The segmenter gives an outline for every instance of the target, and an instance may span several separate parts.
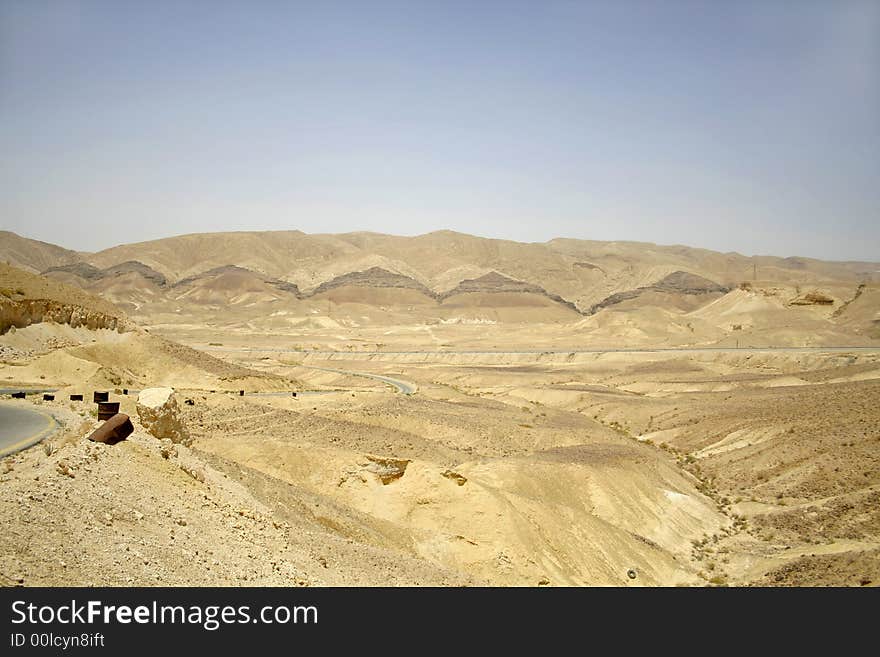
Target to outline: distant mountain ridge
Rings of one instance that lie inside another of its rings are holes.
[[[808,258],[751,257],[682,246],[661,246],[645,243],[555,239],[545,243],[526,243],[477,237],[445,230],[407,238],[373,233],[309,234],[298,231],[193,234],[119,246],[91,254],[79,253],[5,232],[0,233],[0,258],[98,292],[111,287],[113,301],[142,304],[182,298],[194,303],[225,303],[224,299],[249,304],[289,299],[308,299],[346,292],[339,299],[350,300],[357,290],[382,292],[382,304],[405,304],[415,296],[441,304],[453,298],[491,306],[494,298],[508,305],[518,299],[541,299],[587,315],[650,292],[700,298],[718,294],[755,278],[796,286],[824,282],[852,285],[880,280],[880,263],[827,262]]]

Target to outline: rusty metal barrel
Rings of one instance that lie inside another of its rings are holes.
[[[129,393],[128,389],[127,388],[123,388],[122,390],[122,394],[127,396]]]
[[[98,405],[98,420],[108,420],[119,412],[120,402],[100,402]]]
[[[83,395],[81,394],[70,394],[69,399],[70,397],[70,401],[83,401]]]
[[[52,401],[56,398],[54,394],[44,393],[42,397],[44,401]]]
[[[106,421],[87,438],[92,441],[104,443],[112,445],[125,439],[133,432],[134,428],[128,415],[123,414],[116,414]]]
[[[109,399],[109,392],[93,391],[93,403],[107,402]]]
[[[239,393],[240,396],[244,396],[245,392],[244,390],[240,390]]]

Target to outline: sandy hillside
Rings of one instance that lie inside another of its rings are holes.
[[[880,585],[880,504],[880,439],[876,400],[880,391],[880,354],[847,352],[821,353],[656,353],[584,354],[573,359],[561,354],[551,358],[523,355],[514,362],[499,355],[450,356],[418,360],[392,355],[352,361],[349,366],[380,372],[405,372],[427,394],[440,396],[465,394],[476,403],[506,403],[576,413],[674,458],[681,469],[696,478],[698,489],[711,498],[732,524],[732,530],[710,533],[691,542],[692,554],[707,581],[743,585]],[[314,356],[305,362],[318,363]]]
[[[0,381],[27,387],[72,387],[85,389],[111,387],[139,388],[160,385],[199,387],[215,389],[288,389],[295,383],[280,376],[260,374],[146,332],[128,319],[112,303],[78,289],[5,265],[0,265]]]
[[[54,266],[65,265],[81,261],[84,255],[55,245],[22,237],[10,231],[0,231],[0,263],[9,265],[35,273],[38,273]]]
[[[564,240],[527,244],[442,231],[414,237],[371,234],[312,235],[297,231],[197,234],[119,246],[72,260],[66,251],[42,271],[50,276],[104,295],[146,323],[169,312],[201,320],[200,315],[231,306],[239,323],[281,313],[303,318],[317,312],[334,316],[356,328],[365,324],[396,324],[406,317],[421,323],[480,319],[507,323],[566,322],[621,303],[624,309],[652,305],[685,312],[694,310],[744,282],[758,280],[795,288],[813,284],[839,287],[831,297],[838,306],[854,295],[859,284],[878,281],[878,263],[827,262],[802,258],[748,257],[685,247],[641,243]],[[9,252],[45,251],[45,247],[16,236],[6,237]]]
[[[688,541],[728,527],[730,523],[669,458],[593,422],[568,413],[510,409],[504,405],[425,398],[422,402],[389,393],[363,391],[316,396],[302,403],[287,399],[194,395],[196,404],[185,409],[187,426],[196,438],[192,447],[163,459],[159,442],[142,433],[114,447],[92,445],[77,437],[94,424],[62,403],[46,403],[42,408],[70,416],[71,431],[49,456],[41,447],[6,460],[1,513],[13,529],[4,539],[0,568],[7,579],[34,584],[80,583],[199,584],[395,584],[616,585],[697,584],[701,581],[689,554]],[[77,535],[75,549],[55,543],[54,534]],[[97,562],[79,555],[101,552]]]
[[[82,404],[48,403],[39,405],[64,423],[64,431],[45,444],[4,460],[0,468],[0,516],[6,528],[0,541],[0,578],[3,584],[127,586],[198,585],[226,586],[405,585],[460,585],[474,582],[466,577],[396,551],[351,540],[324,522],[322,501],[264,481],[255,472],[252,485],[246,486],[182,446],[168,448],[142,429],[134,417],[137,430],[129,439],[113,447],[84,441],[81,436],[97,424]]]

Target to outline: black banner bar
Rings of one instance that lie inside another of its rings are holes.
[[[358,588],[354,589],[188,588],[6,588],[1,590],[4,655],[33,651],[76,652],[86,649],[118,654],[135,646],[140,650],[166,650],[170,647],[249,651],[258,646],[323,643],[329,641],[332,645],[379,649],[407,636],[454,643],[472,635],[491,639],[498,645],[524,646],[523,641],[548,642],[622,640],[629,646],[648,640],[653,646],[690,640],[694,633],[713,628],[722,634],[743,632],[774,637],[785,627],[789,644],[804,637],[791,634],[791,627],[807,628],[814,639],[818,630],[841,628],[839,640],[858,639],[852,628],[872,628],[878,600],[876,590],[684,589],[636,589]]]

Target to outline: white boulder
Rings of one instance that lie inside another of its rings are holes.
[[[180,417],[180,410],[172,387],[142,389],[138,396],[137,410],[142,426],[154,436],[160,440],[167,439],[174,443],[187,444],[191,443],[191,438]]]

